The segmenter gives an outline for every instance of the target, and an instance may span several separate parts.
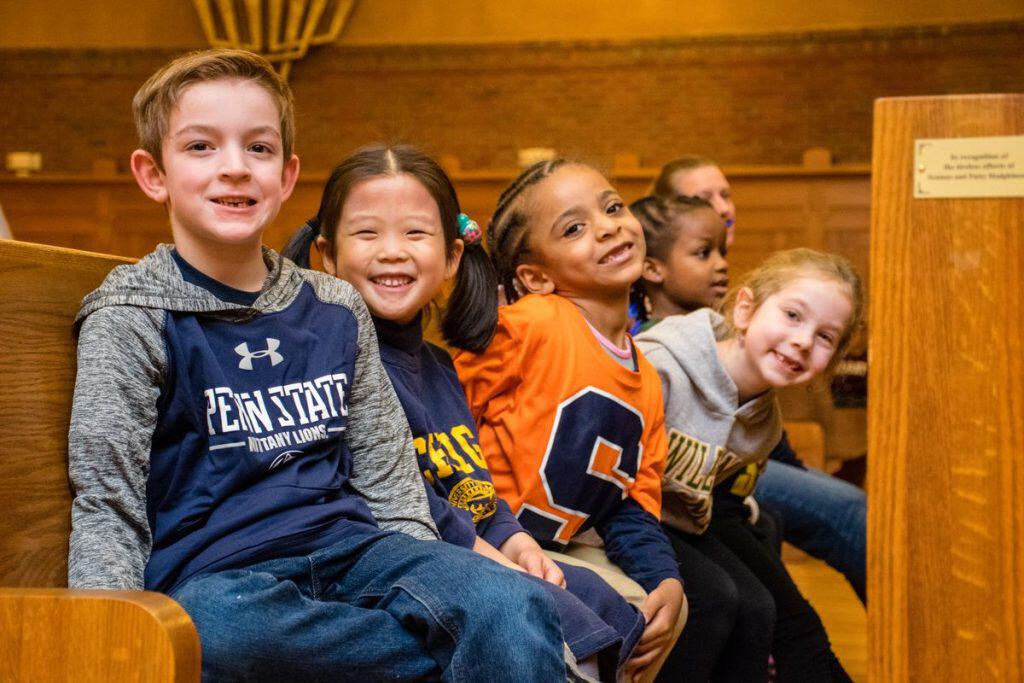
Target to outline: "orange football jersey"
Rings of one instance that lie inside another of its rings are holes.
[[[539,539],[567,543],[571,538],[611,517],[628,495],[644,509],[660,519],[661,480],[665,465],[666,447],[660,377],[637,349],[638,371],[632,371],[611,358],[591,332],[583,315],[571,301],[557,295],[529,295],[512,305],[501,307],[495,337],[483,354],[460,352],[453,359],[479,431],[479,438],[498,493],[510,506],[524,526]]]

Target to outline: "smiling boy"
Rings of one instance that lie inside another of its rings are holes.
[[[218,50],[189,54],[168,64],[145,83],[132,102],[141,145],[132,155],[131,168],[142,191],[166,207],[174,240],[133,265],[116,268],[83,302],[80,314],[79,361],[69,441],[69,474],[74,488],[68,583],[73,588],[146,589],[169,593],[188,611],[201,637],[204,677],[255,680],[358,679],[565,680],[558,615],[545,592],[491,562],[436,540],[404,413],[380,363],[370,314],[354,289],[335,278],[300,269],[262,245],[262,234],[291,193],[298,174],[291,93],[263,58],[242,51]],[[504,638],[517,644],[507,652],[496,653],[493,643]]]

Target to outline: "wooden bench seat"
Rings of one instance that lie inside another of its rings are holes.
[[[0,239],[0,563],[0,681],[197,681],[200,673],[199,639],[188,615],[169,597],[153,592],[78,591],[66,589],[71,493],[68,480],[67,437],[76,368],[75,341],[72,324],[82,297],[97,286],[113,266],[131,261],[127,259]]]

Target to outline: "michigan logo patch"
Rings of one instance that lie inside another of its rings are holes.
[[[496,510],[497,498],[493,483],[467,478],[457,484],[449,494],[449,502],[455,507],[466,509],[472,513],[474,524],[494,514]]]

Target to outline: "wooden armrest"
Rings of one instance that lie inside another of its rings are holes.
[[[0,588],[0,632],[3,642],[0,652],[0,681],[73,681],[80,683],[95,681],[157,681],[194,682],[200,679],[201,659],[198,635],[188,615],[175,601],[161,593],[135,591],[75,590],[50,588]]]

